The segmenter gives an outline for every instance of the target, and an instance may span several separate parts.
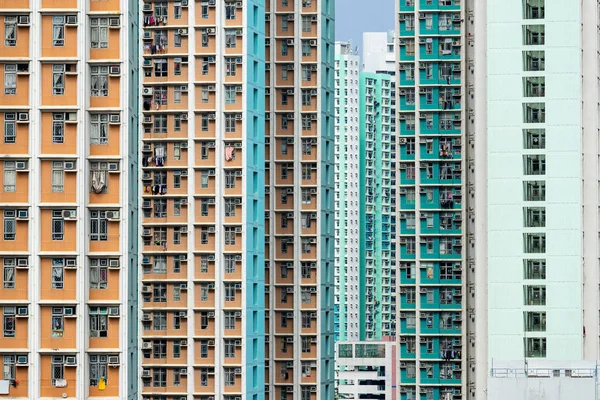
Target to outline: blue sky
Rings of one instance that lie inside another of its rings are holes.
[[[336,41],[344,41],[351,40],[355,45],[362,46],[362,32],[385,31],[394,30],[394,19],[395,5],[394,0],[336,0],[335,9]]]

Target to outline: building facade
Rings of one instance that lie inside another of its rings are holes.
[[[360,301],[359,312],[360,340],[380,340],[384,336],[394,336],[396,329],[396,307],[395,284],[396,244],[394,239],[396,230],[396,204],[395,197],[396,189],[393,185],[392,168],[395,157],[395,136],[391,131],[391,75],[362,72],[360,76],[360,153],[360,195],[361,200],[359,213],[360,239],[359,297]]]
[[[362,284],[359,275],[359,206],[360,202],[359,189],[361,172],[359,168],[359,56],[355,54],[351,43],[336,42],[335,79],[335,236],[335,341],[352,341],[360,339],[359,308],[360,298],[358,289]]]
[[[340,368],[338,382],[338,399],[369,399],[392,400],[398,399],[398,358],[397,343],[393,341],[366,341],[340,342],[336,344],[337,363]]]
[[[0,250],[4,277],[2,291],[4,380],[0,385],[0,398],[122,398],[151,400],[300,398],[304,399],[333,398],[334,200],[334,1],[214,1],[54,0],[0,1],[0,21],[6,34],[0,52],[4,91],[0,96],[3,140],[1,145],[3,240]]]
[[[136,285],[130,270],[137,268],[136,249],[137,191],[128,184],[136,177],[137,81],[137,50],[131,44],[136,43],[137,27],[137,9],[125,0],[91,1],[62,0],[8,0],[0,2],[0,21],[5,37],[0,46],[0,61],[4,91],[0,93],[1,143],[3,186],[0,204],[3,219],[0,252],[3,271],[2,302],[3,334],[2,338],[3,384],[0,396],[14,398],[125,398],[137,389],[136,380],[129,382],[127,377],[137,376],[137,364],[130,357],[136,352],[135,329],[137,315],[131,303],[130,289]]]
[[[332,399],[334,391],[334,129],[334,0],[275,0],[266,3],[266,33],[265,160],[265,304],[266,310],[265,331],[266,350],[265,392],[268,399]]]
[[[396,103],[398,166],[397,184],[398,192],[398,333],[400,348],[400,399],[426,399],[467,398],[468,394],[474,395],[475,381],[471,376],[476,364],[468,360],[469,340],[474,343],[472,302],[468,284],[472,277],[474,242],[467,234],[472,214],[468,181],[473,173],[471,143],[467,139],[472,129],[471,100],[467,90],[471,72],[466,70],[472,66],[472,4],[454,0],[417,0],[398,2],[396,69]]]
[[[363,33],[362,54],[362,70],[365,72],[380,73],[386,73],[395,74],[395,31],[388,32],[367,32]]]
[[[142,124],[140,135],[140,271],[140,390],[145,398],[192,398],[200,400],[219,398],[233,400],[242,396],[255,399],[264,397],[264,241],[264,137],[264,76],[265,64],[264,33],[264,1],[141,2],[140,66],[142,73],[140,89]]]

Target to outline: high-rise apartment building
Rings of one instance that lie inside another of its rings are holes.
[[[400,347],[400,395],[402,399],[451,399],[467,398],[468,393],[473,393],[474,381],[471,377],[476,365],[468,357],[476,338],[472,331],[473,313],[468,283],[474,268],[472,238],[466,234],[473,212],[469,209],[471,192],[468,184],[471,152],[468,132],[472,129],[472,114],[467,82],[473,75],[466,67],[472,68],[472,28],[472,3],[456,0],[402,0],[397,3],[397,95],[398,205],[398,332]]]
[[[387,32],[367,32],[363,33],[362,41],[362,63],[364,72],[395,74],[396,59],[395,58],[395,31]]]
[[[359,294],[362,283],[359,276],[359,205],[362,201],[359,195],[360,180],[359,159],[360,150],[359,145],[359,58],[350,42],[336,42],[335,69],[335,237],[335,341],[354,341],[360,339],[359,306],[361,299]]]
[[[359,265],[359,297],[360,301],[359,314],[360,340],[380,340],[384,337],[394,336],[396,331],[396,241],[396,196],[394,163],[396,146],[394,134],[391,129],[392,101],[392,87],[390,75],[362,72],[360,76],[360,128],[360,167],[359,244],[360,254]]]
[[[274,0],[266,3],[266,64],[265,183],[265,305],[267,309],[265,327],[266,353],[265,391],[271,400],[312,399],[333,399],[334,361],[334,88],[334,0]]]
[[[140,133],[140,246],[141,260],[139,305],[141,309],[140,333],[141,363],[140,390],[144,398],[178,400],[192,394],[196,400],[263,398],[265,353],[264,294],[264,204],[265,195],[264,158],[264,78],[265,68],[264,27],[265,9],[262,1],[184,1],[178,2],[146,2],[142,4],[140,45],[142,76],[140,85],[142,129]]]
[[[4,93],[0,94],[2,195],[2,301],[4,346],[0,347],[5,379],[15,386],[0,385],[0,396],[27,398],[119,398],[157,400],[317,399],[333,397],[334,201],[334,29],[332,0],[250,1],[0,0],[0,22],[6,37],[0,48]]]
[[[136,8],[129,2],[121,0],[98,1],[94,0],[2,0],[0,4],[0,24],[5,37],[0,44],[0,66],[4,91],[0,93],[0,116],[1,120],[0,161],[3,183],[0,205],[3,220],[0,253],[4,281],[0,291],[3,326],[1,352],[3,367],[2,397],[39,399],[50,398],[126,398],[136,387],[136,362],[130,358],[135,352],[135,308],[129,308],[131,290],[136,284],[131,271],[137,268],[135,249],[137,245],[136,218],[137,193],[135,187],[136,165],[137,93],[131,89],[137,87]]]

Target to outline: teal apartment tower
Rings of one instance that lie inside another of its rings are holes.
[[[473,38],[465,31],[471,22],[463,0],[397,0],[397,75],[396,100],[398,172],[397,179],[398,201],[398,326],[397,333],[400,346],[400,399],[439,400],[466,398],[468,369],[474,365],[467,362],[467,331],[472,311],[468,313],[468,296],[466,280],[471,241],[466,233],[468,212],[467,163],[465,159],[468,120],[474,113],[469,109],[466,80],[473,62],[468,50]]]
[[[360,338],[359,309],[359,286],[363,284],[359,277],[359,206],[360,202],[359,191],[361,171],[359,167],[359,156],[360,152],[359,139],[359,58],[351,43],[336,42],[335,67],[335,224],[335,314],[334,319],[335,341],[354,341]]]
[[[396,232],[396,189],[394,185],[395,136],[392,130],[392,77],[387,74],[381,74],[364,72],[360,74],[359,107],[359,127],[360,131],[359,146],[359,167],[360,173],[359,202],[359,300],[359,314],[360,340],[379,340],[383,337],[396,335],[396,303],[395,288],[396,244],[394,239]]]

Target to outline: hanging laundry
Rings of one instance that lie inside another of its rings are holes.
[[[235,148],[231,146],[227,146],[225,149],[225,157],[226,161],[231,161],[234,159],[235,153]]]
[[[92,183],[91,187],[94,192],[98,194],[102,192],[106,186],[107,175],[107,171],[103,170],[95,170],[93,171],[92,172]]]
[[[101,376],[98,382],[98,389],[99,391],[103,391],[106,390],[106,380],[104,376]]]

